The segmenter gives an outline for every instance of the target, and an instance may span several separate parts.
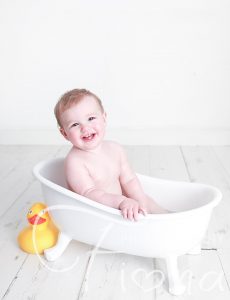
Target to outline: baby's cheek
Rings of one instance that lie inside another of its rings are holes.
[[[81,142],[81,140],[80,136],[75,133],[71,133],[70,138],[71,141],[73,142],[77,142],[77,143]]]
[[[102,124],[98,125],[97,126],[97,131],[101,131],[103,134],[105,131],[105,126]]]

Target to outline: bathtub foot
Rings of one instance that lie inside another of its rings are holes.
[[[166,258],[166,263],[167,267],[168,277],[169,293],[170,293],[173,295],[180,295],[184,293],[186,288],[182,283],[180,278],[179,273],[177,261],[177,257],[171,256],[173,257],[170,257]]]
[[[187,254],[192,255],[197,255],[201,254],[201,246],[202,245],[198,244],[197,245],[190,250],[189,250]]]
[[[62,232],[60,232],[58,238],[57,244],[54,247],[44,250],[44,254],[45,258],[49,261],[54,261],[58,258],[60,257],[67,247],[69,243],[72,239],[69,236]]]

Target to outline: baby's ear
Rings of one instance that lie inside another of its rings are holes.
[[[105,112],[103,112],[103,118],[106,123],[107,116],[107,113]]]
[[[60,127],[62,128],[59,128],[60,133],[64,136],[64,138],[68,140],[67,135],[64,129],[65,128]]]

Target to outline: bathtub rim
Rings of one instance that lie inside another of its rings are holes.
[[[57,157],[55,158],[51,158],[43,160],[37,163],[33,168],[33,173],[36,179],[38,179],[41,183],[50,188],[60,193],[65,196],[67,196],[88,205],[90,207],[94,207],[107,213],[114,214],[112,215],[120,216],[125,223],[130,221],[125,220],[122,216],[119,209],[113,208],[92,200],[88,199],[88,198],[74,192],[47,179],[40,174],[40,170],[49,163],[49,164],[60,161],[64,161],[64,157]],[[157,219],[164,219],[169,217],[172,218],[177,217],[187,217],[192,214],[198,211],[209,209],[213,209],[214,207],[218,205],[222,198],[222,194],[219,189],[213,186],[208,184],[192,182],[172,180],[165,179],[154,177],[150,178],[160,182],[171,183],[186,184],[199,186],[209,188],[214,192],[215,196],[210,202],[198,207],[188,210],[170,213],[156,214],[148,214],[144,216],[140,213],[140,220]],[[149,176],[138,173],[136,173],[139,178],[146,178],[146,180],[150,180]]]

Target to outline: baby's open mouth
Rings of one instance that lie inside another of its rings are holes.
[[[92,139],[95,137],[96,133],[93,133],[82,137],[83,140],[87,142],[88,141],[94,140]]]

